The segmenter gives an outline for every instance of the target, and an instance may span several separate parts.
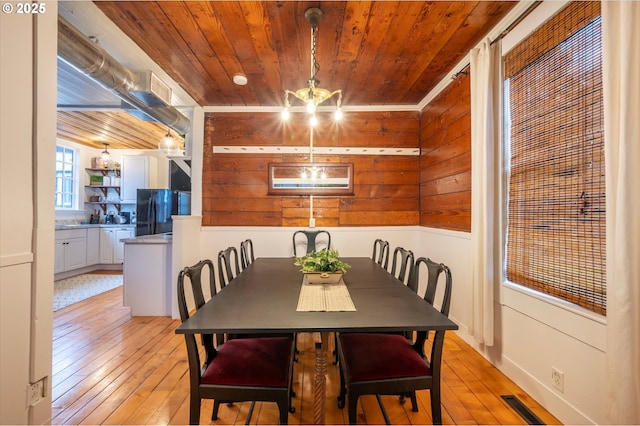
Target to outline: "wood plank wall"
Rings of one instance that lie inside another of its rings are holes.
[[[309,146],[309,135],[303,114],[293,114],[290,122],[283,124],[278,113],[216,113],[206,113],[205,128],[203,178],[203,226],[286,226],[307,227],[309,222],[309,197],[267,195],[267,168],[269,162],[309,162],[309,154],[239,154],[213,153],[213,146]],[[317,227],[354,226],[417,225],[419,220],[419,156],[383,156],[373,155],[314,155],[314,162],[354,162],[354,196],[314,197],[314,215]],[[321,147],[419,148],[419,112],[349,112],[339,125],[331,125],[315,133],[313,145]],[[319,117],[326,123],[329,117]]]
[[[420,161],[420,226],[471,232],[471,118],[470,95],[470,79],[468,73],[460,76],[450,84],[427,106],[423,109],[420,119],[421,156]]]

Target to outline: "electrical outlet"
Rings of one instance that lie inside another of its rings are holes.
[[[559,390],[560,392],[564,392],[564,373],[554,367],[552,367],[552,372],[551,374],[552,382],[555,388]]]
[[[37,382],[30,384],[27,388],[27,405],[32,406],[39,401],[44,398],[44,380],[46,379],[42,379]]]

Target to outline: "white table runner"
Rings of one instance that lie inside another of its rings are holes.
[[[318,311],[357,311],[349,294],[347,287],[342,279],[336,284],[308,284],[305,276],[302,284],[297,307],[297,311],[305,312]]]

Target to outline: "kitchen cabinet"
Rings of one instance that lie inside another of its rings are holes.
[[[75,269],[81,268],[87,265],[87,234],[86,229],[78,229],[76,230],[61,230],[55,232],[55,242],[54,273],[64,272]]]
[[[100,259],[99,253],[100,245],[99,241],[100,235],[98,228],[87,228],[86,247],[86,255],[87,257],[86,262],[87,266],[98,264]]]
[[[100,228],[100,263],[109,264],[121,264],[124,260],[124,243],[121,242],[122,239],[131,238],[134,236],[135,229],[131,227],[114,227],[112,228]]]
[[[148,156],[122,156],[122,163],[121,198],[123,203],[136,203],[137,199],[137,188],[149,188],[149,171],[150,161]]]

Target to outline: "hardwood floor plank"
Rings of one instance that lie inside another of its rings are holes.
[[[184,395],[183,394],[184,398],[179,408],[168,423],[170,425],[185,425],[189,424],[189,403],[188,378],[182,381],[186,383],[186,391]],[[203,407],[201,408],[202,412],[205,412],[203,403]],[[210,415],[210,410],[206,412]],[[209,422],[201,423],[202,424],[206,424]]]
[[[141,382],[143,382],[156,371],[164,360],[162,355],[148,353],[150,356],[141,358],[128,368],[135,372],[129,376],[125,373],[121,375],[113,382],[109,385],[109,389],[105,391],[105,400],[99,405],[94,407],[84,406],[90,413],[83,419],[82,423],[87,424],[102,424],[124,403],[138,390]],[[188,385],[186,391],[188,396]],[[184,386],[180,381],[180,385]]]
[[[73,401],[66,411],[68,415],[72,415],[65,422],[78,423],[98,406],[113,390],[120,386],[128,386],[128,378],[143,380],[157,370],[160,363],[165,361],[166,356],[154,352],[152,348],[160,346],[158,342],[149,341],[147,350],[139,356],[119,356],[102,365],[96,365],[96,370],[92,372],[90,376],[76,386],[69,393],[53,402],[61,406],[66,406],[66,401]],[[166,339],[173,341],[174,348],[179,348],[179,340],[169,339],[168,333]],[[127,397],[138,388],[132,388]],[[94,399],[96,394],[100,395],[99,399]]]
[[[144,336],[155,335],[162,332],[169,333],[175,328],[164,324],[159,319],[145,324],[138,324],[138,331],[130,323],[115,336],[106,335],[95,341],[93,345],[86,345],[78,356],[73,358],[73,362],[69,362],[60,370],[55,373],[53,384],[55,390],[58,379],[64,379],[74,375],[80,375],[91,377],[89,373],[118,367],[122,361],[132,356],[142,347],[158,343],[151,340],[147,341]]]
[[[177,361],[178,357],[167,357],[166,354],[157,353],[152,356],[153,360],[158,362],[155,368],[140,382],[138,382],[135,391],[121,404],[118,407],[102,424],[140,424],[145,422],[136,421],[129,423],[129,418],[135,415],[137,410],[146,403],[151,394],[174,367]],[[177,377],[183,377],[187,368],[183,358],[181,361],[181,370]],[[181,352],[181,347],[176,346],[175,349]]]
[[[443,381],[441,385],[441,396],[443,403],[443,413],[445,410],[451,420],[451,424],[462,425],[470,425],[477,424],[472,413],[470,413],[468,408],[461,399],[459,399],[455,391],[453,391],[446,381]]]
[[[118,288],[54,312],[52,424],[166,424],[183,425],[189,423],[189,380],[184,337],[173,332],[180,322],[166,317],[131,317],[129,308],[122,307],[122,289]],[[554,417],[454,333],[448,333],[445,342],[442,378],[442,415],[444,424],[527,424],[499,396],[504,394],[515,394],[547,424],[561,424]],[[289,425],[313,424],[313,389],[315,334],[303,333],[298,336],[299,360],[294,366],[295,413],[289,415]],[[396,396],[383,396],[384,405],[393,424],[428,424],[432,422],[429,390],[417,392],[419,408],[417,413],[412,412],[410,400],[401,404]],[[339,369],[332,362],[333,342],[330,338],[325,424],[348,424],[347,409],[337,409],[337,396],[339,392]],[[200,424],[228,425],[245,425],[250,402],[221,405],[218,421],[211,421],[212,401],[202,401]],[[360,397],[357,414],[357,424],[380,424],[384,421],[375,396]],[[279,424],[278,407],[273,403],[256,403],[250,424]]]
[[[144,400],[133,413],[132,415],[127,418],[125,422],[129,424],[157,424],[152,421],[152,417],[160,416],[168,420],[171,416],[171,407],[167,400],[172,390],[178,386],[182,377],[188,375],[188,364],[172,358],[166,358],[170,369],[166,374],[161,369],[155,373],[161,380],[156,386],[149,390],[148,394],[144,396]]]

